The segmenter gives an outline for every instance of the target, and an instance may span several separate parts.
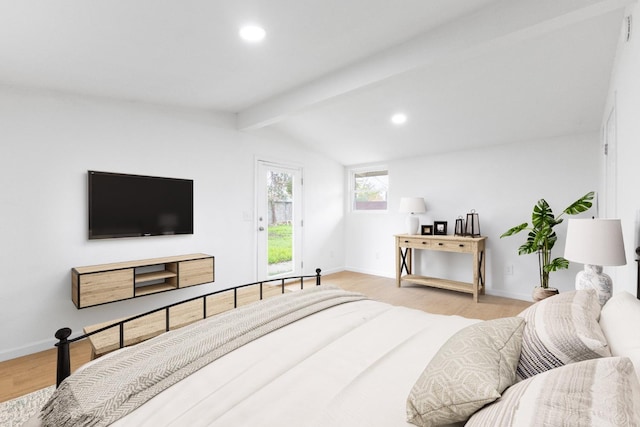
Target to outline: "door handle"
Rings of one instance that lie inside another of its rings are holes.
[[[260,231],[264,231],[264,227],[261,226],[257,229]]]

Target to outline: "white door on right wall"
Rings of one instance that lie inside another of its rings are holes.
[[[605,196],[604,211],[601,216],[605,218],[616,218],[617,212],[617,134],[615,96],[614,101],[606,121],[603,134],[604,140],[605,166]]]

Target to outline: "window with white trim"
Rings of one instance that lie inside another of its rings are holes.
[[[388,178],[388,171],[386,167],[375,167],[377,168],[356,169],[351,170],[350,178],[351,198],[351,206],[353,211],[380,211],[387,210]]]

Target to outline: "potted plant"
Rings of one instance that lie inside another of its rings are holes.
[[[533,299],[536,301],[558,293],[557,289],[549,288],[549,276],[550,272],[568,268],[570,262],[563,257],[551,258],[551,252],[557,240],[557,236],[554,230],[555,226],[563,222],[561,217],[565,214],[570,215],[578,214],[586,211],[591,207],[595,192],[589,192],[571,204],[556,217],[545,199],[540,199],[533,209],[531,219],[531,226],[526,222],[511,228],[501,235],[501,238],[513,235],[525,230],[529,231],[525,243],[518,250],[518,255],[537,253],[538,257],[540,282],[538,287],[534,288]]]

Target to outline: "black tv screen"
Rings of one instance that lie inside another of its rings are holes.
[[[89,239],[185,234],[193,234],[193,180],[113,173],[93,171],[88,171]]]

